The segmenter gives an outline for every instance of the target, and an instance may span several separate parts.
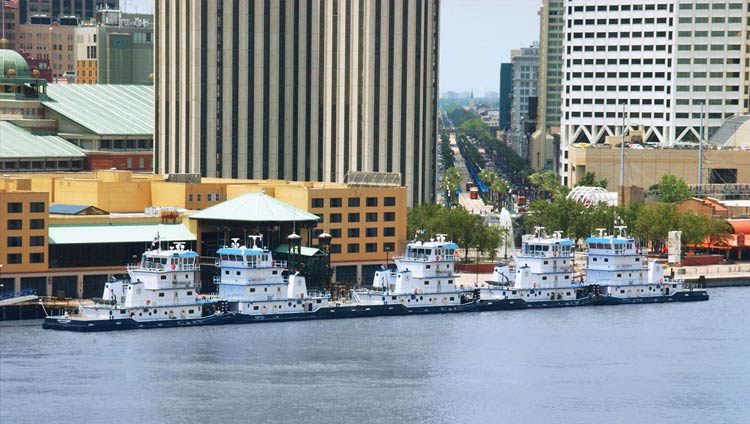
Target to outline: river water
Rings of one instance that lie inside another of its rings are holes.
[[[750,342],[746,309],[750,302],[750,288],[711,289],[711,301],[685,304],[637,305],[343,320],[82,334],[41,330],[41,321],[4,323],[0,328],[0,423],[51,422],[65,423],[308,422],[345,423],[496,423],[574,422],[579,423],[746,423],[750,418]]]

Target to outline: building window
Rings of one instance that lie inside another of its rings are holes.
[[[347,246],[347,253],[359,253],[360,248],[358,243],[349,243]]]
[[[340,198],[331,198],[330,201],[330,207],[341,207],[342,205],[342,199]]]
[[[6,263],[9,264],[20,264],[22,259],[22,257],[20,253],[14,253],[12,254],[8,254],[6,259]]]
[[[44,253],[30,253],[30,262],[33,263],[43,263],[44,261]]]
[[[360,222],[360,214],[358,213],[349,213],[348,216],[348,222]]]
[[[348,199],[348,207],[359,207],[360,205],[360,199],[355,197],[351,197],[349,198]]]
[[[396,236],[395,235],[395,227],[385,227],[383,230],[383,236],[388,237]]]
[[[193,194],[189,194],[188,197],[188,202],[193,202]]]
[[[45,224],[43,219],[31,219],[30,222],[30,229],[43,229],[45,228]]]
[[[18,202],[12,202],[7,204],[7,209],[8,213],[22,213],[23,211],[22,203]]]
[[[360,229],[358,228],[349,228],[347,232],[347,236],[350,238],[356,238],[360,237]]]
[[[328,220],[332,223],[340,223],[342,219],[342,215],[339,213],[331,213],[330,216],[330,220]]]
[[[366,200],[366,206],[369,207],[374,207],[378,206],[378,198],[376,197],[367,197]]]
[[[45,206],[44,202],[34,202],[30,203],[30,211],[33,213],[41,213],[45,212]]]
[[[395,243],[391,242],[386,242],[388,243],[383,243],[383,251],[390,252],[394,252],[395,250]]]
[[[384,221],[388,222],[392,222],[395,221],[395,212],[386,212],[382,215],[384,215]]]
[[[201,200],[201,196],[203,196],[199,193],[200,194],[197,194],[196,198],[199,203]]]
[[[208,195],[207,193],[207,201],[209,201],[209,202],[213,200],[213,196],[210,192]]]
[[[322,198],[313,198],[311,203],[311,207],[314,208],[323,208],[324,206],[324,202]]]
[[[369,253],[377,252],[377,243],[366,243],[365,246],[365,251]]]
[[[30,239],[30,245],[33,246],[44,246],[45,240],[44,241],[44,236],[31,236]]]
[[[341,238],[341,229],[337,229],[339,228],[335,229],[332,229],[331,228],[330,233],[333,238]]]
[[[366,228],[366,237],[377,237],[378,235],[378,229],[376,228]]]
[[[333,254],[337,254],[341,253],[341,245],[339,244],[331,244],[330,247],[330,253]]]
[[[7,237],[7,246],[10,247],[21,247],[22,245],[22,237],[18,236],[9,236],[11,237]]]
[[[374,212],[370,213],[366,213],[366,222],[377,222],[378,220],[378,214]]]
[[[22,228],[22,220],[8,220],[7,223],[7,229],[10,230],[21,230]]]

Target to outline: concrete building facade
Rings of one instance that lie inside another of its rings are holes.
[[[60,77],[67,73],[71,75],[75,73],[75,19],[65,24],[53,23],[50,18],[44,18],[38,23],[25,23],[18,26],[16,47],[26,51],[36,58],[49,60],[52,71],[54,77]]]
[[[155,158],[156,173],[198,173],[204,176],[342,182],[349,171],[400,172],[402,184],[408,187],[408,204],[432,200],[435,192],[438,79],[439,0],[418,1],[334,0],[282,1],[197,1],[185,3],[159,0],[155,4],[156,38],[155,72],[156,100]]]
[[[748,0],[713,2],[689,0],[624,1],[606,4],[593,0],[574,0],[565,3],[564,75],[562,100],[560,173],[564,184],[570,185],[567,146],[573,143],[601,143],[607,137],[635,130],[643,132],[643,141],[668,145],[676,143],[698,141],[702,121],[705,141],[729,116],[747,113],[748,85],[747,50]]]
[[[58,21],[62,17],[67,17],[74,16],[80,20],[90,19],[95,16],[96,11],[100,9],[119,9],[120,0],[17,0],[20,22],[22,24],[31,22],[33,17],[44,15]]]

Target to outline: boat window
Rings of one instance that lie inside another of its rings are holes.
[[[255,292],[255,288],[250,288],[250,292]]]
[[[158,293],[158,297],[164,297],[165,294],[163,292],[159,292],[161,293]]]
[[[166,280],[167,275],[166,277],[166,275],[161,275],[161,279],[164,280]]]
[[[189,296],[193,294],[192,291],[187,291],[186,295],[187,294]]]

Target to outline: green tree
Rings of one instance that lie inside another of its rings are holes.
[[[661,202],[668,203],[672,203],[679,202],[694,196],[694,193],[689,188],[682,178],[678,178],[671,174],[663,174],[658,185],[659,194]]]
[[[446,192],[451,204],[457,203],[457,196],[455,193],[456,189],[459,188],[461,180],[461,176],[458,170],[454,167],[450,167],[444,172],[442,184],[442,189]]]
[[[650,242],[654,251],[659,251],[664,247],[669,231],[676,230],[679,223],[679,214],[672,204],[662,203],[646,206],[641,209],[635,222],[634,234]]]
[[[597,180],[594,172],[586,172],[581,180],[576,183],[576,186],[597,187],[606,188],[608,183],[607,179]]]
[[[569,191],[568,188],[561,185],[557,176],[552,170],[543,170],[530,175],[529,180],[530,182],[541,190],[549,193],[556,199],[560,199],[566,196]]]

